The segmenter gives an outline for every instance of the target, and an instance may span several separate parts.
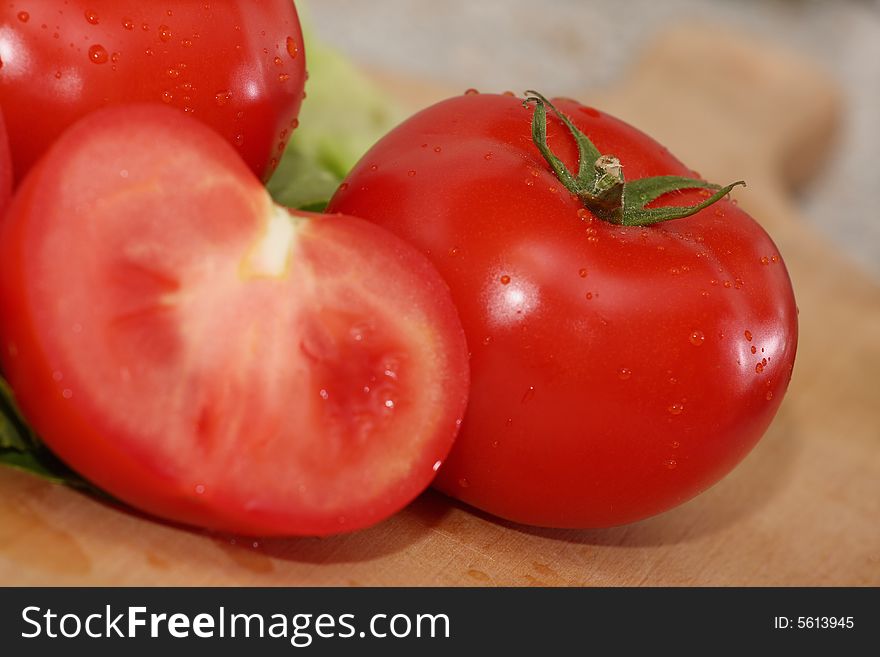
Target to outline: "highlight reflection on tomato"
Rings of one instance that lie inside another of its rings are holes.
[[[20,179],[64,129],[92,110],[115,103],[140,101],[160,103],[186,111],[215,129],[238,150],[253,172],[264,180],[271,174],[294,127],[302,100],[306,73],[301,29],[292,0],[243,0],[230,2],[175,0],[148,3],[140,0],[14,0],[0,5],[0,91],[10,135],[16,179]]]
[[[797,341],[796,307],[789,278],[776,247],[762,228],[733,202],[725,199],[690,216],[650,226],[617,225],[602,220],[565,187],[536,147],[532,133],[533,108],[509,95],[471,94],[441,102],[412,117],[379,141],[352,170],[327,210],[364,217],[408,240],[430,257],[452,289],[471,349],[472,391],[461,433],[435,484],[443,491],[498,516],[529,524],[564,527],[597,527],[626,523],[666,510],[706,489],[734,467],[758,441],[776,413],[791,376]],[[602,153],[618,156],[628,182],[650,177],[695,175],[653,139],[615,118],[570,100],[555,103]],[[578,171],[578,153],[573,135],[555,116],[547,125],[548,143],[570,171]],[[708,192],[690,189],[661,195],[653,206],[694,206],[706,200]]]

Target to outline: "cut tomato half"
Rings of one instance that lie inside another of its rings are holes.
[[[3,365],[26,416],[53,450],[82,475],[126,502],[164,518],[219,530],[258,535],[330,534],[371,525],[401,508],[427,486],[451,447],[465,407],[468,387],[468,356],[462,329],[445,283],[426,258],[388,232],[357,218],[295,213],[274,205],[261,185],[228,144],[193,120],[162,107],[133,106],[104,110],[80,122],[62,138],[25,181],[13,203],[0,240]]]

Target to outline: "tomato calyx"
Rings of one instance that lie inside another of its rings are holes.
[[[562,184],[583,203],[584,207],[601,219],[614,224],[629,226],[646,226],[692,215],[722,199],[738,185],[746,186],[744,181],[738,181],[723,187],[698,179],[672,175],[651,177],[629,181],[625,180],[622,163],[616,156],[601,153],[587,136],[562,112],[540,93],[531,90],[527,91],[523,105],[536,104],[532,122],[532,137],[536,146]],[[571,133],[578,146],[578,172],[575,176],[552,151],[547,143],[547,107],[559,118]],[[700,189],[713,190],[713,194],[700,203],[692,206],[671,206],[652,208],[645,207],[664,194],[685,189]]]

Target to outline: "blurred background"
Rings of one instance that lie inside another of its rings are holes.
[[[380,70],[462,91],[471,87],[490,92],[539,88],[546,94],[583,96],[585,91],[611,85],[621,76],[655,34],[678,23],[698,21],[721,25],[771,41],[810,59],[837,83],[842,100],[842,119],[829,164],[809,185],[799,190],[800,212],[830,241],[839,245],[875,280],[880,281],[880,218],[872,193],[880,183],[878,163],[880,156],[880,0],[664,0],[623,0],[616,2],[593,0],[384,0],[375,3],[351,0],[297,0],[316,36],[370,70]]]

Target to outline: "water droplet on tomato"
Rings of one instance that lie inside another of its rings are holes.
[[[88,23],[95,25],[99,23],[99,19],[98,15],[95,11],[91,10],[86,10],[84,15]]]
[[[286,49],[290,57],[295,59],[298,56],[299,48],[295,40],[291,37],[287,37],[286,42]]]
[[[493,153],[491,152],[489,152],[484,155],[484,159],[488,161],[492,159],[493,157]]]
[[[618,372],[618,378],[623,381],[629,380],[633,374],[629,368],[620,368]]]
[[[672,449],[678,449],[680,446],[680,442],[676,440],[677,441],[673,441],[671,444]]]
[[[237,146],[242,146],[244,141],[244,136],[241,134],[236,134],[234,138],[234,144]]]
[[[480,93],[477,89],[473,88],[468,88],[464,93],[464,95],[477,95]]]
[[[319,392],[319,396],[320,396],[322,400],[327,401],[329,398],[329,392],[325,389],[320,389]]]
[[[173,99],[173,95],[171,91],[167,90],[166,90],[162,93],[161,97],[162,101],[166,103],[171,103]]]
[[[705,336],[702,331],[696,330],[691,333],[689,337],[690,343],[695,346],[701,346],[705,341]]]
[[[162,42],[168,42],[172,37],[172,32],[170,28],[166,25],[160,25],[158,29],[159,37]]]
[[[760,362],[756,364],[755,369],[756,373],[762,373],[764,369],[764,364]]]
[[[502,275],[499,280],[502,285],[508,285],[511,281],[511,277],[507,275]]]
[[[578,273],[581,278],[586,278],[588,274],[588,270],[584,268],[580,268]]]
[[[67,400],[71,399],[73,395],[73,391],[67,388],[62,391],[62,397]]]
[[[678,415],[682,413],[684,409],[683,404],[679,403],[674,403],[668,407],[668,412],[672,415]]]
[[[385,408],[389,410],[393,410],[395,407],[395,402],[391,399],[386,399],[384,403]]]
[[[439,460],[438,460],[433,464],[432,469],[435,473],[436,472],[438,471],[442,464],[443,463]]]
[[[29,13],[25,11],[20,11],[17,15],[18,20],[24,23],[27,23],[30,17]]]
[[[484,346],[488,346],[491,342],[492,340],[491,336],[487,336],[483,338],[482,343]]]
[[[52,375],[52,379],[57,382],[59,382],[63,379],[63,375],[62,372],[55,370],[57,371],[53,371]]]
[[[471,485],[467,478],[460,478],[458,481],[458,485],[463,488],[467,488]]]
[[[526,390],[521,399],[521,404],[525,404],[529,402],[534,398],[535,394],[535,386],[528,386],[530,387]]]
[[[122,24],[123,28],[129,31],[133,30],[135,26],[134,21],[129,18],[125,18],[122,20]]]
[[[177,79],[180,75],[180,71],[176,68],[170,68],[167,70],[167,74],[170,78],[174,79]]]
[[[226,105],[231,98],[232,94],[229,90],[222,90],[215,94],[214,98],[216,105],[221,107]]]
[[[350,187],[349,183],[342,182],[338,187],[338,191],[345,191]]]
[[[773,395],[774,396],[772,391],[767,391],[765,397],[766,400],[769,401],[773,399]]]
[[[205,493],[206,488],[204,484],[197,484],[194,489],[196,494],[201,495]]]
[[[594,295],[593,294],[592,292],[587,292],[585,296],[586,299],[588,300],[592,300]]]
[[[280,83],[283,83],[290,79],[290,75],[286,73],[283,73],[279,74],[278,79]]]
[[[671,470],[676,468],[677,466],[677,461],[674,459],[668,459],[665,463],[666,467]]]
[[[90,61],[96,64],[103,64],[107,62],[109,58],[109,56],[105,48],[99,44],[94,44],[89,48],[88,55]]]
[[[416,171],[414,170],[409,170],[407,173],[408,177],[415,177],[416,175]]]
[[[373,164],[369,166],[370,171],[377,171],[379,167],[377,164]]]
[[[276,56],[275,56],[273,60],[273,63],[277,66],[281,66],[283,65],[283,61],[280,57]]]
[[[726,288],[731,288],[732,286],[732,285],[731,281],[727,280],[726,279],[723,283],[723,286]]]
[[[744,337],[745,337],[747,341],[751,342],[753,338],[752,333],[748,330],[747,329],[744,333]]]
[[[348,333],[351,339],[357,342],[362,342],[368,335],[374,331],[374,327],[372,323],[368,322],[363,322],[353,325]]]

